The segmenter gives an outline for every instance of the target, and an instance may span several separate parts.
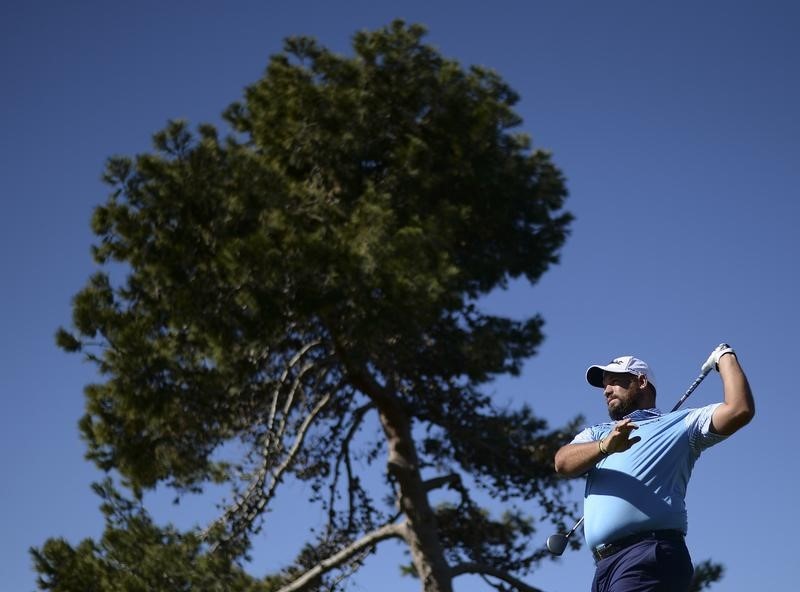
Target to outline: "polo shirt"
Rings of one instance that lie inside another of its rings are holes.
[[[651,530],[672,529],[686,533],[688,525],[685,498],[688,482],[695,463],[702,451],[726,438],[710,431],[712,414],[720,402],[702,408],[681,410],[664,414],[657,409],[637,410],[628,415],[638,427],[631,435],[642,439],[625,452],[611,454],[601,459],[587,474],[584,503],[584,538],[591,549],[627,536]],[[616,422],[608,422],[587,428],[573,438],[572,443],[582,443],[600,440],[609,434]]]

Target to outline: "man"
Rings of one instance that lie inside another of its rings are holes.
[[[721,441],[747,424],[754,417],[755,407],[750,387],[733,349],[722,343],[711,354],[703,367],[713,366],[722,377],[724,401],[697,409],[679,410],[665,414],[656,408],[656,387],[654,372],[644,361],[631,356],[618,357],[606,366],[594,365],[587,370],[587,380],[593,386],[602,388],[610,417],[614,421],[587,428],[555,454],[555,470],[568,478],[587,474],[584,507],[584,535],[597,563],[592,592],[686,592],[692,579],[693,566],[683,538],[688,527],[684,498],[692,468],[701,451]]]

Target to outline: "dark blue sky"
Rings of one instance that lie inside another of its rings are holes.
[[[728,341],[738,350],[757,397],[758,417],[746,430],[703,455],[696,468],[689,494],[689,544],[696,561],[711,557],[726,564],[725,592],[752,591],[768,577],[771,588],[787,590],[795,586],[793,543],[797,481],[789,396],[798,348],[798,190],[800,153],[799,8],[791,1],[612,2],[393,2],[141,1],[136,3],[32,1],[0,5],[0,70],[2,85],[0,156],[2,311],[0,450],[3,590],[32,590],[35,586],[26,549],[54,535],[74,541],[100,533],[101,519],[89,485],[99,474],[84,458],[76,424],[82,412],[82,387],[94,378],[92,368],[54,348],[53,332],[70,321],[70,300],[91,273],[89,217],[108,192],[99,180],[106,157],[148,150],[151,135],[172,118],[218,123],[220,112],[260,75],[287,35],[306,34],[345,54],[353,31],[381,26],[398,17],[429,26],[428,40],[450,58],[496,69],[522,97],[517,109],[536,147],[549,149],[567,177],[575,223],[561,260],[535,287],[516,285],[486,303],[517,317],[540,311],[548,338],[521,377],[492,385],[498,400],[529,404],[555,426],[581,412],[590,423],[604,420],[603,404],[582,378],[586,366],[632,352],[650,361],[658,374],[662,407],[671,407],[717,342]],[[308,492],[294,484],[290,498],[281,501],[258,544],[252,573],[274,571],[289,555],[288,524]],[[593,565],[587,551],[573,552],[527,579],[548,592],[588,589]],[[363,574],[354,579],[356,590],[392,592],[419,590],[415,581],[396,578],[397,548],[371,556]],[[189,524],[208,509],[190,502],[176,509],[153,495],[154,512],[162,519]],[[718,377],[711,375],[689,402],[696,405],[718,401],[721,395]],[[479,580],[456,580],[458,592],[488,590]],[[769,540],[763,551],[752,542]]]

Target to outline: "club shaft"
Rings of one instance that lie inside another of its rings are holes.
[[[577,530],[584,521],[585,517],[582,516],[576,523],[566,536],[568,538]]]
[[[702,371],[695,380],[681,397],[671,411],[676,411],[685,401],[699,385],[705,378],[711,370],[711,367]]]

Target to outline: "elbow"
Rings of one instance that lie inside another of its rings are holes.
[[[749,410],[743,411],[734,416],[731,420],[730,425],[728,429],[730,434],[736,432],[747,425],[754,418],[755,414],[754,408]]]
[[[751,395],[745,405],[741,405],[735,412],[734,419],[739,428],[743,427],[749,423],[755,416],[755,405]]]
[[[563,475],[563,461],[561,458],[561,454],[563,449],[559,449],[556,453],[554,459],[554,470],[556,474]]]
[[[739,422],[741,422],[741,427],[743,427],[752,421],[755,416],[755,408],[752,404],[744,410],[740,412],[739,417]]]
[[[573,476],[569,470],[565,457],[564,448],[561,448],[556,454],[554,458],[554,469],[556,474],[562,477],[571,477]]]
[[[755,415],[755,409],[753,405],[748,405],[737,409],[729,411],[724,421],[719,423],[719,429],[714,430],[721,435],[731,435],[750,423]],[[714,422],[712,419],[712,427]]]

